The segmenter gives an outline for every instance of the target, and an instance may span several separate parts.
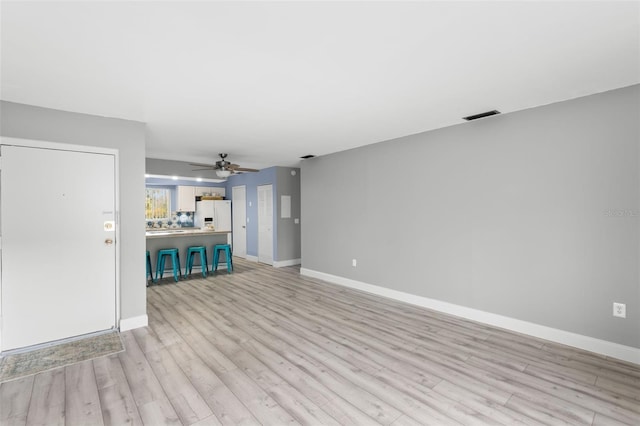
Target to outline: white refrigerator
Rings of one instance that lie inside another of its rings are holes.
[[[201,228],[206,228],[212,225],[215,231],[225,231],[232,232],[231,200],[203,200],[196,202],[195,222],[195,226]]]

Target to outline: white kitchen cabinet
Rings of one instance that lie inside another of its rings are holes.
[[[205,194],[209,194],[216,195],[223,197],[225,196],[225,188],[223,187],[195,187],[195,195],[197,196],[201,196]]]
[[[194,212],[196,206],[195,202],[196,190],[195,192],[196,187],[192,186],[177,186],[177,205],[175,210],[181,212]]]

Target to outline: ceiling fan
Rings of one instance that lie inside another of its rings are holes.
[[[237,164],[233,164],[225,159],[228,154],[224,153],[220,153],[219,155],[221,159],[216,161],[214,165],[209,164],[195,163],[190,163],[191,166],[202,167],[198,169],[194,169],[194,171],[201,170],[213,170],[219,178],[226,178],[233,174],[241,172],[258,172],[258,169],[244,168],[241,167]]]

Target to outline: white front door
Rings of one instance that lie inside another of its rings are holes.
[[[272,185],[262,185],[257,187],[258,193],[258,261],[272,265],[273,263],[273,206]]]
[[[2,145],[0,149],[2,164],[0,174],[1,260],[2,264],[0,285],[2,290],[1,309],[2,320],[1,351],[10,350],[114,328],[116,324],[116,260],[115,235],[116,204],[115,155],[109,154],[25,146]]]
[[[233,237],[233,255],[246,258],[246,242],[247,238],[246,223],[246,185],[232,187],[232,201]]]

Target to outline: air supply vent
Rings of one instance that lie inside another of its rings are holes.
[[[495,115],[500,114],[500,111],[496,110],[492,110],[492,111],[485,112],[465,117],[463,117],[464,120],[469,121],[470,121],[491,116]]]
[[[302,156],[299,158],[304,159],[308,159],[316,157],[314,156],[316,155],[309,154],[307,155]]]

